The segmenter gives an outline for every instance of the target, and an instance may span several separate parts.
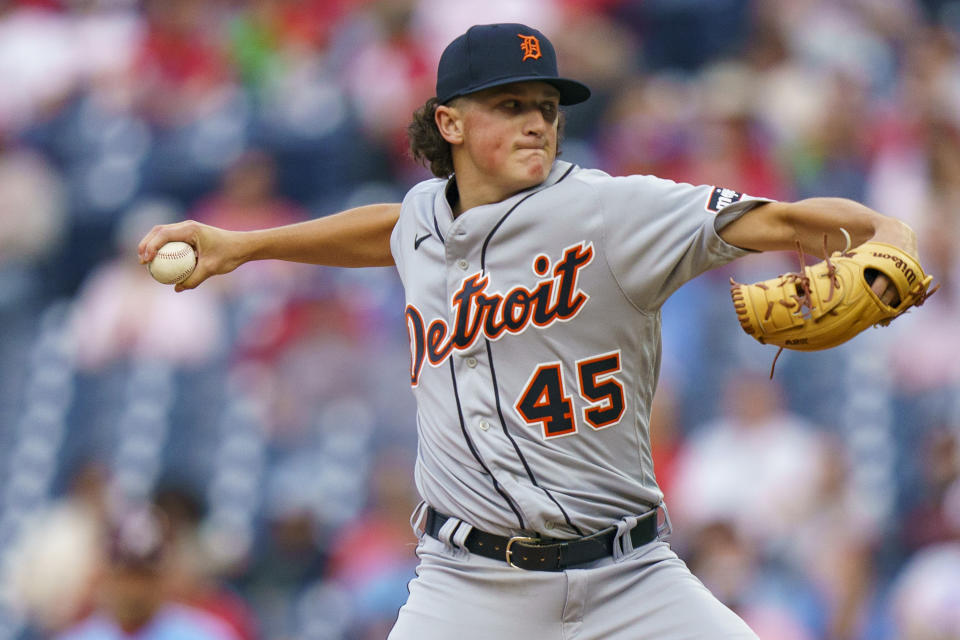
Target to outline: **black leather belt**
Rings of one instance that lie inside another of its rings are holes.
[[[589,536],[567,540],[518,536],[505,537],[474,529],[467,535],[464,545],[471,553],[506,562],[513,567],[529,570],[550,571],[561,571],[574,566],[611,556],[617,527],[610,527]],[[658,527],[656,513],[640,520],[629,533],[634,549],[658,538]],[[425,533],[440,540],[440,530],[450,517],[428,506],[425,524]]]

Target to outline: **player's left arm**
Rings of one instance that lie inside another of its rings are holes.
[[[868,207],[848,199],[821,197],[792,202],[769,202],[755,207],[719,231],[720,236],[729,244],[754,251],[795,250],[798,240],[805,252],[822,258],[824,233],[827,235],[828,251],[843,250],[847,241],[839,229],[844,228],[850,235],[853,247],[871,240],[894,245],[917,258],[917,237],[910,227],[898,219],[881,214]]]
[[[810,255],[823,258],[825,235],[828,252],[843,250],[848,243],[840,228],[850,233],[851,247],[871,240],[891,244],[919,259],[916,234],[910,227],[898,219],[881,214],[866,206],[848,199],[821,197],[792,202],[769,202],[755,207],[719,231],[721,238],[728,243],[741,248],[758,251],[796,250],[798,240],[804,252]],[[874,283],[873,289],[884,299],[892,299],[896,292],[884,276]]]

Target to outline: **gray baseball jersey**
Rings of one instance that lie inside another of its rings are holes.
[[[419,445],[415,476],[418,489],[426,503],[477,528],[501,535],[533,532],[556,538],[577,537],[602,529],[626,516],[646,513],[661,502],[651,456],[648,421],[660,364],[660,306],[673,291],[698,274],[747,253],[722,241],[716,231],[761,201],[727,189],[680,184],[650,176],[614,177],[557,160],[546,182],[498,203],[475,207],[454,219],[443,179],[421,182],[406,195],[390,245],[406,294],[406,318],[410,339],[410,378],[417,403]]]

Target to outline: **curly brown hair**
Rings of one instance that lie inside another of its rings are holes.
[[[431,97],[425,104],[414,112],[412,121],[407,130],[410,146],[410,152],[414,160],[429,168],[433,175],[440,178],[446,178],[454,173],[451,144],[442,137],[435,120],[436,109],[440,104],[436,97]]]
[[[443,138],[436,124],[435,116],[437,108],[440,104],[436,97],[430,97],[425,104],[414,112],[412,121],[407,129],[410,153],[413,159],[429,169],[433,175],[439,178],[449,178],[454,172],[451,144]],[[559,112],[558,119],[557,155],[559,158],[561,142],[563,138],[565,119],[563,111]]]

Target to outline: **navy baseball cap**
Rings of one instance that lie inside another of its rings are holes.
[[[574,80],[559,77],[556,53],[552,44],[540,31],[521,24],[503,22],[502,24],[476,25],[450,43],[443,52],[439,61],[436,93],[439,103],[445,104],[454,98],[485,89],[515,82],[540,80],[551,84],[560,91],[560,105],[573,105],[587,100],[592,94],[587,86]]]

